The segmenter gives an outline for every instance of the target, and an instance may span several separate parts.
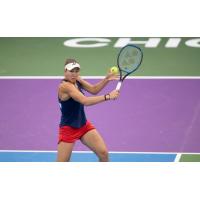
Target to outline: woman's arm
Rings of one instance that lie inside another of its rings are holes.
[[[93,85],[88,82],[84,80],[83,80],[80,76],[78,80],[81,84],[84,89],[88,92],[95,95],[96,94],[97,94],[107,85],[109,81],[114,80],[118,80],[118,75],[114,74],[110,72],[109,72],[106,77],[94,85]]]
[[[87,97],[82,94],[72,83],[68,82],[62,84],[61,88],[61,92],[64,93],[66,93],[72,98],[76,101],[77,101],[86,106],[94,105],[102,102],[108,100],[112,100],[116,99],[119,95],[119,92],[115,90],[114,90],[106,96],[102,95],[101,96]]]

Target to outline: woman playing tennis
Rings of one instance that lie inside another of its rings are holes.
[[[80,77],[80,64],[74,59],[67,59],[65,63],[64,72],[64,78],[60,84],[58,90],[58,97],[60,105],[61,114],[61,118],[59,130],[59,135],[58,148],[57,161],[62,162],[69,161],[75,142],[79,140],[90,149],[98,156],[99,160],[104,162],[109,161],[108,151],[103,139],[99,133],[91,123],[87,119],[84,110],[84,106],[88,106],[93,105],[109,100],[114,100],[118,98],[119,94],[119,90],[114,90],[109,93],[105,95],[88,97],[84,96],[82,89],[90,93],[95,95],[99,93],[111,80],[118,80],[118,76],[110,72],[109,72],[105,78],[96,84],[94,86]]]

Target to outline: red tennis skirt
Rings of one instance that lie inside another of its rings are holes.
[[[69,143],[73,143],[77,140],[81,139],[81,137],[89,131],[93,129],[95,129],[95,128],[88,120],[85,125],[80,128],[75,128],[68,126],[63,126],[59,128],[59,136],[58,143],[62,142],[61,141]]]

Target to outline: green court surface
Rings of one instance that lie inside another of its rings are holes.
[[[200,162],[200,154],[182,154],[181,157],[182,158],[178,161],[183,162]]]
[[[37,38],[24,37],[20,38],[0,38],[0,76],[59,76],[63,74],[63,66],[66,58],[76,58],[80,63],[82,67],[82,76],[101,76],[105,74],[111,66],[116,65],[116,60],[120,47],[122,47],[126,38],[99,38],[102,40],[106,40],[106,42],[99,41],[99,39],[91,38],[86,41],[78,42],[79,47],[72,47],[65,43],[67,41],[68,43],[78,38]],[[135,38],[133,37],[128,40],[141,42],[150,41],[149,45],[142,44],[138,44],[144,52],[144,59],[141,68],[133,75],[138,76],[200,76],[200,69],[199,65],[200,61],[200,48],[198,38],[178,38],[179,40],[173,38]],[[91,45],[95,45],[97,44],[103,45],[101,47],[91,48]],[[152,43],[152,39],[157,40]],[[85,49],[82,45],[86,45]]]

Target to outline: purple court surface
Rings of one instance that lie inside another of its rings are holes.
[[[105,140],[108,147],[109,151],[130,152],[200,152],[200,147],[199,143],[200,139],[200,94],[199,90],[200,86],[200,79],[129,79],[124,82],[121,91],[120,98],[115,101],[108,101],[97,105],[86,107],[85,108],[88,119],[94,124]],[[56,79],[1,79],[0,84],[0,150],[56,150],[57,146],[58,127],[60,118],[59,106],[57,100],[57,90],[60,80]],[[115,88],[117,82],[112,82],[99,94],[104,94]],[[77,142],[74,150],[79,151],[89,150],[79,142]],[[94,83],[99,79],[90,79],[89,82]]]

